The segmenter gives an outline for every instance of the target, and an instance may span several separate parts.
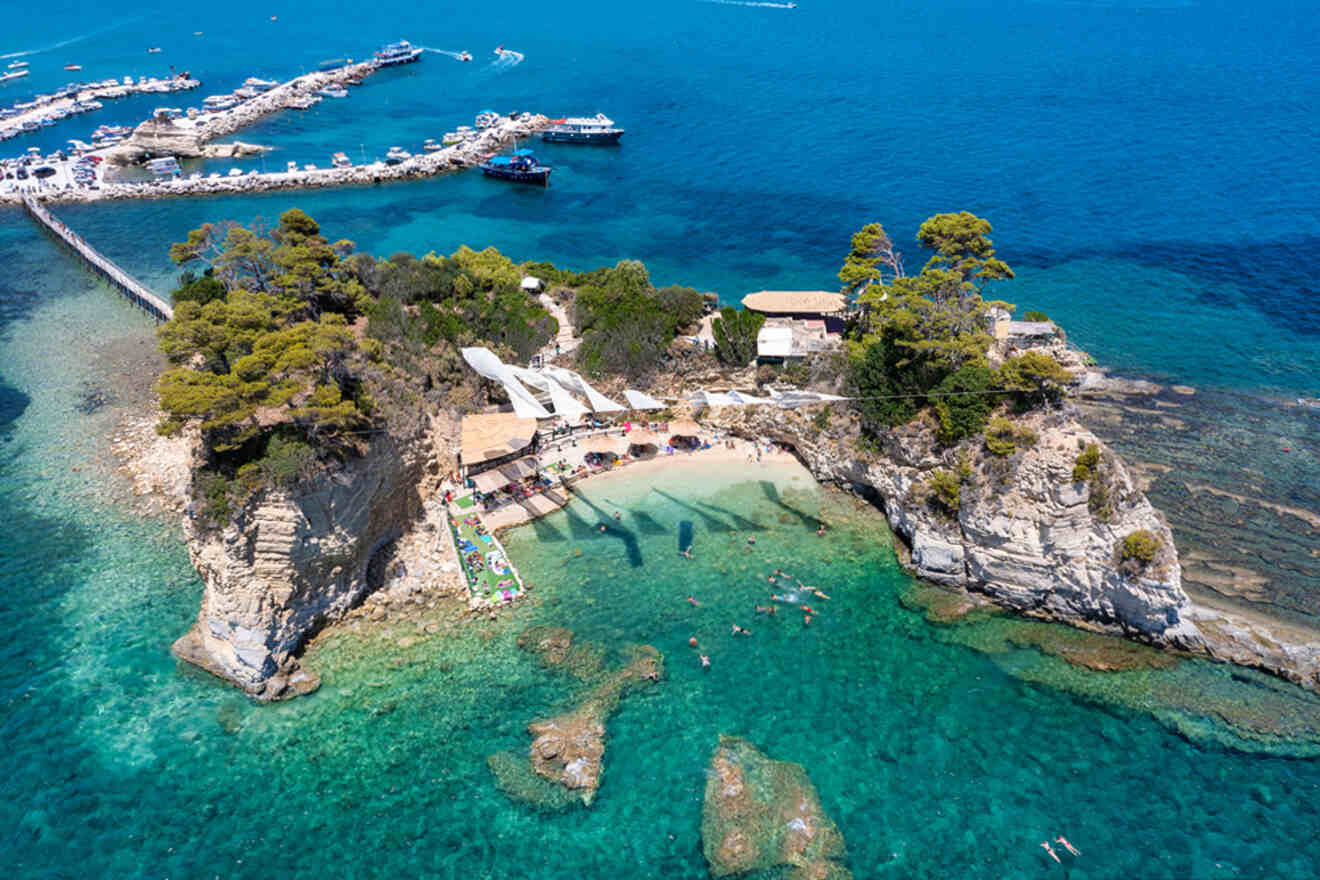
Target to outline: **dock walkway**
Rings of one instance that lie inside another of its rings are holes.
[[[170,305],[90,245],[62,222],[53,216],[51,212],[32,198],[25,196],[22,202],[30,216],[65,243],[80,256],[95,270],[121,291],[132,301],[161,321],[170,320],[174,314]]]

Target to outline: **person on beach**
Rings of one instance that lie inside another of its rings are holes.
[[[1053,849],[1048,841],[1040,842],[1040,845],[1057,863],[1062,864],[1061,860]]]
[[[1068,851],[1068,852],[1074,856],[1080,856],[1081,852],[1072,845],[1060,834],[1056,839],[1056,841],[1064,846]]]

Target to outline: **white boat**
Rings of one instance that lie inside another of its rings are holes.
[[[231,168],[228,173],[228,176],[233,177],[238,177],[243,175],[242,169],[236,168]]]
[[[10,63],[7,67],[12,70],[17,69],[28,67],[29,63],[25,61],[17,61]]]
[[[214,95],[206,98],[202,101],[203,110],[211,112],[218,112],[233,108],[239,103],[238,99],[232,95]]]
[[[332,155],[332,165],[336,168],[347,168],[352,167],[352,162],[344,152],[338,152]]]
[[[332,85],[319,90],[317,94],[324,97],[337,98],[344,98],[348,96],[347,90],[338,85]]]
[[[296,161],[288,161],[285,169],[289,172],[295,172],[299,169]]]
[[[386,152],[386,160],[387,164],[399,164],[407,160],[412,158],[411,154],[407,151],[397,146],[393,146]]]
[[[464,136],[462,134],[455,132],[445,133],[442,139],[442,146],[450,146],[460,144],[464,140]]]
[[[423,145],[423,149],[427,152],[433,152],[438,151],[444,148],[443,144],[437,142],[432,138],[428,138]]]
[[[278,81],[266,80],[255,77],[250,77],[244,81],[243,86],[255,89],[262,92],[267,91],[279,85]]]
[[[262,92],[259,90],[249,86],[238,88],[233,94],[237,97],[244,100],[258,97]]]
[[[28,76],[29,71],[23,69],[10,72],[0,75],[0,83]]]
[[[317,170],[317,165],[310,163],[308,163],[303,166],[303,170],[308,171],[313,171]]]
[[[457,60],[464,62],[468,62],[472,60],[472,55],[468,51],[464,50],[458,55]]]
[[[81,65],[73,64],[68,64],[70,65],[65,65],[63,69],[66,71],[80,71],[83,69]]]
[[[159,53],[163,50],[159,47],[152,47],[147,50],[148,54],[154,54]]]

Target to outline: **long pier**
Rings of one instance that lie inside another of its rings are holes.
[[[170,305],[90,245],[33,198],[24,196],[23,203],[29,215],[83,258],[85,262],[136,304],[151,314],[159,321],[167,321],[173,317],[173,310]]]

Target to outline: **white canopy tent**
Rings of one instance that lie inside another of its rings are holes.
[[[629,389],[623,392],[624,396],[627,400],[631,408],[635,410],[658,410],[666,408],[666,404],[642,392]]]

